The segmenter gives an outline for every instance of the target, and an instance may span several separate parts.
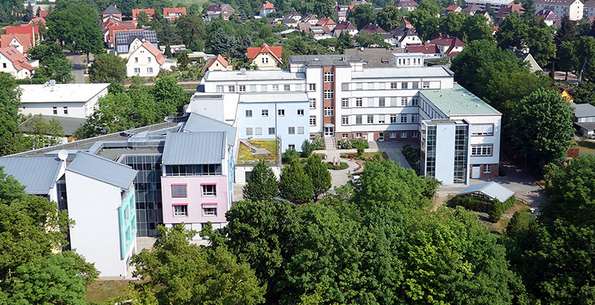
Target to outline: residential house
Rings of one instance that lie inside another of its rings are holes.
[[[423,43],[425,44],[417,45],[410,45],[406,46],[405,51],[406,53],[423,54],[428,58],[438,58],[442,56],[440,50],[436,44],[428,43]]]
[[[447,6],[446,11],[447,14],[454,13],[458,13],[462,12],[462,8],[458,5],[456,3],[452,3]]]
[[[579,0],[536,0],[534,4],[536,11],[548,10],[552,11],[561,18],[568,15],[569,20],[574,21],[580,21],[583,17],[583,11],[584,7],[583,3]]]
[[[437,46],[442,56],[447,56],[451,57],[461,52],[464,48],[464,42],[456,37],[441,36],[437,38],[430,40],[429,44],[433,44]]]
[[[187,11],[186,7],[167,7],[163,8],[163,18],[164,18],[169,21],[172,22],[183,16],[187,15]]]
[[[137,24],[135,20],[129,21],[120,21],[112,19],[108,19],[107,21],[103,23],[103,38],[105,42],[109,48],[115,48],[115,38],[116,32],[123,31],[127,31],[136,30]]]
[[[24,54],[27,53],[30,48],[33,47],[30,35],[24,34],[4,34],[0,36],[0,48],[12,47],[18,50],[19,52]]]
[[[310,26],[308,31],[312,34],[314,39],[317,40],[322,40],[326,39],[333,38],[333,36],[331,30],[325,26]]]
[[[235,10],[231,5],[222,3],[218,3],[216,4],[211,4],[207,7],[205,19],[208,21],[210,21],[217,18],[221,18],[224,20],[229,20],[232,15],[235,14]]]
[[[574,124],[577,128],[580,135],[586,137],[591,138],[595,138],[595,106],[587,103],[583,104],[576,104],[572,103],[571,105],[573,109],[574,115]]]
[[[357,35],[358,31],[356,27],[355,27],[351,22],[347,21],[345,22],[341,22],[336,25],[333,31],[333,36],[338,37],[342,34],[341,33],[345,32],[351,36],[353,36]]]
[[[522,60],[522,61],[527,63],[530,71],[536,73],[543,72],[543,70],[530,53],[520,52],[516,52],[517,57]]]
[[[586,0],[585,2],[584,0],[583,16],[590,19],[592,22],[595,16],[595,0]]]
[[[141,14],[143,12],[148,19],[149,20],[153,20],[151,19],[155,18],[155,9],[153,8],[135,8],[133,9],[132,10],[132,20],[137,20]]]
[[[414,0],[395,0],[395,5],[398,9],[405,10],[409,12],[414,11],[417,7],[417,2]]]
[[[514,13],[521,15],[524,13],[524,9],[522,5],[522,4],[513,3],[509,5],[504,7],[496,14],[495,19],[495,23],[499,24],[507,17],[511,14]]]
[[[306,23],[310,25],[314,25],[318,24],[319,20],[319,18],[315,15],[309,14],[302,18],[301,23]]]
[[[276,10],[274,4],[268,1],[265,1],[261,6],[259,16],[265,18],[263,17],[267,17],[270,14],[274,13]]]
[[[545,9],[538,11],[536,14],[536,18],[542,20],[546,25],[559,27],[561,23],[561,19],[554,11],[546,9]]]
[[[330,18],[326,17],[324,17],[319,19],[317,25],[322,27],[326,27],[330,32],[332,32],[336,26],[336,24],[334,20]]]
[[[12,38],[3,38],[11,41],[13,37],[17,37],[18,41],[18,45],[25,49],[36,46],[40,42],[42,38],[39,28],[39,24],[35,23],[30,23],[28,24],[23,24],[8,26],[4,27],[4,34],[1,36],[7,35]],[[2,45],[3,48],[7,46]]]
[[[255,65],[258,70],[274,70],[279,69],[279,67],[282,63],[283,46],[270,46],[266,44],[266,43],[259,47],[248,47],[246,55],[249,63]]]
[[[338,20],[336,20],[340,23],[348,21],[347,20],[348,15],[351,9],[352,8],[348,5],[343,5],[337,4],[336,9]]]
[[[414,28],[409,29],[404,27],[399,27],[388,33],[385,37],[385,42],[389,43],[390,45],[395,46],[401,48],[405,48],[409,45],[419,45],[423,43],[421,39]]]
[[[480,5],[474,4],[468,4],[463,10],[462,12],[467,15],[472,16],[476,14],[478,12],[482,11],[482,7]]]
[[[511,5],[513,2],[513,0],[465,0],[466,8],[470,6],[472,6],[476,7],[475,11],[479,10],[483,11],[487,11],[489,10],[496,14],[498,13],[501,8]]]
[[[137,38],[131,43],[127,57],[126,69],[128,77],[136,76],[145,77],[156,77],[162,69],[169,70],[166,66],[166,58],[156,46],[149,41],[143,40]]]
[[[282,20],[283,25],[289,28],[297,28],[302,18],[303,17],[299,14],[295,12],[291,13],[287,14],[289,15],[284,16],[283,21]]]
[[[370,23],[362,28],[359,32],[360,33],[375,34],[379,34],[383,35],[386,34],[386,30],[385,32],[378,24],[374,24]]]
[[[205,65],[203,70],[206,71],[229,71],[233,70],[233,66],[222,56],[221,55],[217,55],[208,59]]]
[[[131,29],[129,30],[118,30],[114,31],[115,38],[114,51],[123,58],[127,58],[131,44],[137,39],[141,41],[147,41],[151,43],[156,46],[158,45],[158,41],[157,37],[156,32],[152,30],[142,29]]]
[[[92,115],[98,107],[99,99],[107,95],[109,83],[98,83],[88,84],[82,83],[74,84],[56,84],[51,81],[45,84],[34,84],[18,85],[21,92],[20,100],[19,113],[26,115],[40,115],[60,117],[86,118]]]
[[[112,4],[107,7],[102,13],[102,22],[106,22],[108,19],[112,19],[116,20],[121,21],[123,16],[121,11],[119,10],[115,4]]]
[[[26,57],[20,52],[12,46],[0,48],[0,72],[8,73],[17,79],[25,79],[29,78],[33,75],[35,70],[39,65],[38,61],[28,61]]]

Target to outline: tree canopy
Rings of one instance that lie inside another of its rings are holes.
[[[46,42],[38,45],[29,50],[29,57],[34,60],[39,60],[39,67],[35,72],[33,79],[39,82],[45,82],[49,80],[54,80],[59,83],[67,83],[72,80],[71,65],[64,54],[62,48],[57,44],[53,42]]]
[[[50,40],[57,40],[68,49],[75,52],[90,53],[96,54],[103,50],[103,36],[100,27],[100,20],[99,13],[96,8],[87,1],[79,0],[74,0],[70,1],[59,1],[51,14],[47,18],[47,35]]]
[[[126,77],[126,63],[124,59],[114,54],[103,53],[95,56],[94,61],[89,69],[89,77],[91,82],[98,83],[121,83]]]
[[[18,127],[18,108],[20,104],[20,93],[17,86],[16,80],[9,74],[0,72],[0,121],[2,122],[0,130],[0,155],[4,155],[20,151],[20,135]]]
[[[243,187],[243,199],[248,200],[256,201],[263,200],[270,200],[277,196],[279,192],[277,180],[271,168],[261,159],[253,169],[247,184]]]

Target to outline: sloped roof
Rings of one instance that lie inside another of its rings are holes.
[[[374,24],[370,23],[362,28],[360,31],[361,32],[373,33],[377,33],[381,34],[386,32],[381,28],[381,27],[376,24]]]
[[[115,4],[111,4],[113,5],[109,5],[102,13],[104,15],[111,15],[122,14],[122,13],[117,7]]]
[[[14,177],[17,180],[25,187],[25,191],[30,194],[40,195],[44,195],[48,194],[50,189],[55,185],[60,171],[61,161],[55,157],[43,156],[38,156],[34,157],[4,157],[0,158],[0,167],[4,168],[4,173]]]
[[[356,29],[354,25],[350,22],[341,22],[337,24],[334,29],[335,31],[340,30],[352,30]]]
[[[226,138],[229,146],[235,144],[236,128],[230,125],[223,122],[192,112],[189,116],[183,128],[183,132],[227,132]]]
[[[32,46],[32,35],[28,34],[2,34],[4,35],[0,35],[0,47],[8,47],[12,45],[10,44],[14,38],[15,39],[23,46],[23,51],[26,53]]]
[[[33,124],[34,122],[34,118],[37,117],[46,122],[53,120],[58,122],[62,128],[65,136],[72,136],[76,131],[79,128],[86,122],[86,118],[67,117],[63,116],[47,115],[35,115],[21,123],[19,126],[19,130],[24,133],[30,133],[34,132],[34,128]]]
[[[204,164],[219,164],[224,157],[226,146],[225,132],[220,131],[218,132],[188,132],[168,133],[166,137],[162,161],[164,165],[181,165]]]
[[[495,182],[488,182],[482,183],[472,185],[463,190],[461,194],[480,193],[485,195],[493,199],[499,200],[500,202],[504,202],[513,196],[514,192]]]
[[[39,34],[39,28],[38,24],[21,24],[17,25],[13,25],[4,27],[4,30],[5,34],[25,34],[32,35],[33,33],[38,34]]]
[[[67,171],[73,172],[111,185],[118,187],[124,190],[128,189],[131,185],[136,177],[137,171],[126,165],[92,154],[81,151],[75,155],[74,159],[67,167]]]
[[[21,54],[18,50],[13,47],[5,47],[1,48],[0,49],[0,53],[4,56],[12,63],[16,70],[20,71],[25,69],[29,71],[33,71],[34,70],[33,66],[31,66],[23,54]]]
[[[430,43],[435,44],[439,46],[443,46],[460,47],[464,46],[464,42],[458,38],[456,37],[446,37],[442,36],[442,37],[435,38],[431,40],[430,39]]]
[[[439,52],[438,48],[435,44],[431,44],[425,43],[427,44],[417,45],[407,45],[405,49],[406,49],[406,53],[414,53],[433,54],[438,54]]]
[[[275,8],[274,4],[268,1],[266,1],[266,2],[262,4],[261,9],[275,9]]]
[[[187,13],[186,7],[166,7],[164,8],[163,9],[163,15],[166,16],[171,14],[175,14],[186,15]]]
[[[132,9],[132,17],[134,18],[138,18],[139,15],[143,12],[149,17],[154,17],[155,15],[155,9],[153,8],[136,8]]]
[[[395,0],[395,6],[398,7],[416,7],[418,6],[416,1],[412,0]]]
[[[595,106],[592,105],[587,103],[585,104],[573,104],[575,103],[571,104],[571,105],[574,110],[574,113],[577,118],[590,117],[595,117]]]
[[[161,65],[165,63],[165,57],[157,47],[155,47],[152,43],[148,41],[144,41],[142,44],[142,48],[143,47],[156,58],[157,63],[159,63]]]
[[[569,5],[575,2],[577,0],[536,0],[535,3],[535,5],[541,4],[548,5]]]
[[[205,65],[205,70],[206,70],[212,65],[216,62],[219,62],[222,66],[227,67],[229,66],[229,62],[221,55],[217,55],[216,57],[212,57],[208,59]]]
[[[282,62],[282,57],[283,47],[281,46],[269,46],[269,45],[265,43],[260,47],[251,47],[247,48],[247,56],[248,60],[253,60],[257,55],[262,53],[265,54],[271,54],[278,62]]]

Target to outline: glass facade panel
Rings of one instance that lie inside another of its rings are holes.
[[[455,148],[454,171],[454,183],[466,183],[467,170],[468,138],[468,130],[467,126],[456,126],[455,133]]]
[[[427,126],[426,149],[426,176],[435,177],[436,161],[436,126]]]

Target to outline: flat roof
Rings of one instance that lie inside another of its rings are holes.
[[[100,83],[86,84],[81,83],[77,84],[63,84],[47,85],[43,84],[19,85],[21,92],[20,102],[24,104],[29,103],[49,103],[58,102],[62,103],[73,102],[87,102],[101,92],[109,87],[110,83]]]
[[[287,102],[308,102],[308,98],[305,92],[272,92],[270,93],[245,93],[239,95],[239,103],[264,103]]]
[[[393,78],[414,77],[452,77],[454,73],[445,67],[435,66],[433,67],[390,67],[382,68],[364,68],[363,71],[352,72],[352,78],[355,79]]]
[[[334,55],[295,55],[289,57],[289,64],[301,64],[309,66],[350,66],[350,62],[362,62],[361,58],[348,55]]]
[[[30,194],[41,195],[47,195],[49,191],[55,184],[58,178],[61,166],[61,162],[57,157],[43,156],[37,156],[33,157],[4,157],[0,158],[0,165],[3,169],[5,174],[12,176],[21,184],[25,187],[25,191]]]
[[[239,81],[237,80],[251,81],[274,80],[278,81],[283,80],[305,80],[305,73],[295,73],[282,70],[257,70],[239,71],[235,70],[233,71],[209,71],[205,74],[204,79],[208,81]]]
[[[220,164],[225,155],[226,143],[226,138],[224,130],[219,132],[191,132],[169,133],[166,138],[165,147],[163,152],[162,163],[165,165],[185,165],[208,164]]]
[[[454,87],[450,89],[420,90],[420,94],[426,98],[441,111],[448,116],[473,115],[501,115],[501,113],[491,106],[455,82]]]

